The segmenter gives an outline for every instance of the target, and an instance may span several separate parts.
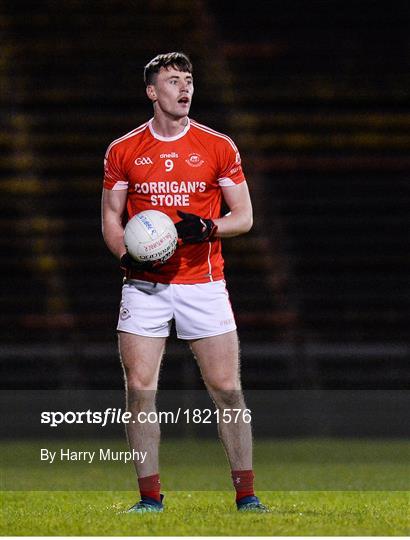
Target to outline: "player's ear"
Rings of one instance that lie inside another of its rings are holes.
[[[146,92],[149,99],[154,102],[155,100],[156,102],[157,98],[154,85],[148,85],[146,88]]]

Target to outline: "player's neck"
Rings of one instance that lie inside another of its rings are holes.
[[[188,123],[188,116],[176,119],[162,115],[155,114],[152,123],[152,129],[159,135],[163,137],[174,137],[178,135],[183,132],[186,127]]]

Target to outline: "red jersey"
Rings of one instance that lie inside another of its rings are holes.
[[[128,190],[127,203],[127,220],[143,210],[154,209],[164,212],[175,222],[180,221],[176,210],[193,213],[205,218],[215,219],[221,217],[222,194],[221,186],[232,186],[245,181],[238,150],[231,138],[189,119],[185,128],[179,135],[172,137],[162,137],[154,132],[151,120],[116,140],[108,147],[105,158],[104,188],[112,190]],[[179,283],[186,284],[201,283],[223,279],[223,260],[221,250],[221,240],[217,238],[212,241],[179,246],[173,256],[169,259],[154,272],[128,272],[126,277],[161,283]]]

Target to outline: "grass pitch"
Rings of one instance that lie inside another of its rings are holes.
[[[259,492],[263,501],[271,506],[272,514],[240,514],[234,509],[232,494],[225,492],[168,492],[166,498],[166,511],[162,514],[140,515],[123,513],[125,509],[135,502],[135,492],[11,492],[3,494],[3,535],[46,535],[151,536],[157,535],[200,536],[224,535],[229,536],[257,535],[280,536],[294,535],[311,536],[351,535],[355,536],[374,535],[392,536],[399,535],[404,536],[409,533],[408,508],[408,494],[395,492]]]
[[[240,514],[236,511],[225,458],[217,441],[165,441],[162,446],[162,475],[166,509],[163,514],[147,515],[126,514],[125,510],[137,501],[133,471],[131,464],[96,463],[92,465],[76,463],[45,464],[39,462],[38,453],[41,447],[96,448],[100,447],[123,448],[123,441],[72,442],[10,442],[1,444],[4,465],[1,530],[2,535],[132,536],[179,535],[209,536],[214,535],[238,536],[251,535],[280,536],[296,535],[307,536],[362,536],[366,535],[403,536],[410,534],[408,512],[410,497],[408,489],[409,473],[409,444],[404,442],[346,441],[255,441],[255,456],[258,493],[262,501],[273,509],[270,514]],[[194,491],[194,486],[208,491]]]

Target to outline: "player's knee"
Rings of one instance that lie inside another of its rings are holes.
[[[150,401],[155,400],[156,390],[155,383],[153,379],[149,377],[133,376],[128,376],[126,379],[126,385],[127,389],[128,401]]]
[[[241,392],[241,386],[240,381],[236,375],[221,376],[208,378],[205,381],[207,385],[212,391],[217,392],[225,393],[234,392]]]
[[[143,391],[156,390],[156,378],[155,374],[149,373],[141,373],[141,370],[133,370],[125,369],[125,380],[128,391]]]
[[[243,394],[241,388],[236,388],[232,386],[213,388],[212,393],[214,399],[218,407],[227,409],[230,408],[241,408],[243,404]]]

